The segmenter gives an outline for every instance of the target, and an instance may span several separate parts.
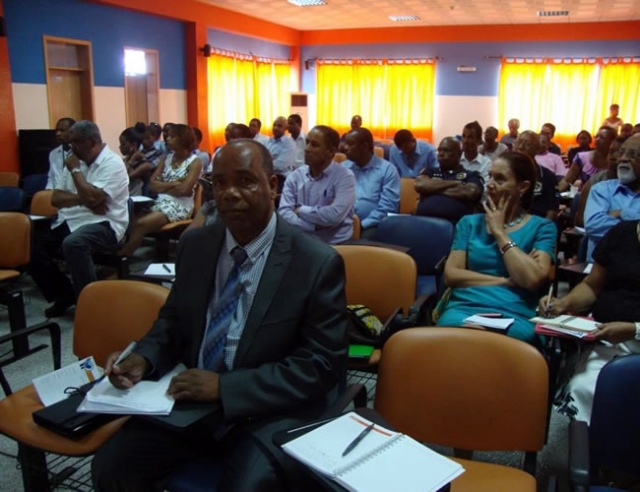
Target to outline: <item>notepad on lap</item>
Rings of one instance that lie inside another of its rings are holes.
[[[552,327],[556,326],[567,330],[584,332],[587,333],[593,333],[598,331],[598,323],[594,320],[582,317],[567,315],[562,315],[553,318],[537,317],[531,318],[530,321],[544,325],[548,327]]]
[[[433,451],[407,436],[376,425],[372,431],[363,439],[351,453],[343,457],[342,452],[371,422],[351,412],[283,445],[284,451],[313,469],[331,478],[351,491],[384,492],[391,490],[401,490],[405,492],[414,492],[436,491],[464,472],[462,466]]]
[[[502,330],[506,330],[514,322],[514,318],[503,318],[485,317],[477,315],[467,317],[462,322],[479,325],[484,327]]]
[[[175,264],[171,263],[151,263],[147,268],[144,273],[144,275],[151,276],[175,276]]]

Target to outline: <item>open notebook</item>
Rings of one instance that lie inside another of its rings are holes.
[[[594,333],[598,331],[598,322],[588,318],[569,315],[562,315],[553,318],[537,317],[531,318],[530,321],[543,325],[546,327],[558,327],[567,330],[588,333]]]
[[[284,451],[316,471],[331,478],[350,491],[385,492],[392,490],[407,492],[425,492],[438,490],[464,472],[461,465],[433,451],[407,436],[376,425],[351,453],[343,457],[343,451],[371,422],[352,411],[298,438],[283,445]]]

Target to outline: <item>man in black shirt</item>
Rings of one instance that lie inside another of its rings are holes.
[[[555,222],[557,216],[560,198],[554,173],[548,169],[536,163],[535,157],[539,151],[539,136],[533,131],[528,130],[520,133],[514,145],[514,151],[520,152],[527,155],[531,158],[537,169],[537,175],[538,179],[534,189],[534,198],[529,213],[550,219]]]
[[[460,164],[461,150],[460,143],[452,137],[447,137],[440,142],[437,150],[438,168],[424,169],[415,181],[415,189],[421,195],[416,214],[441,218],[451,221],[455,224],[462,216],[474,213],[477,204],[482,196],[484,188],[484,180],[477,171],[468,171]]]

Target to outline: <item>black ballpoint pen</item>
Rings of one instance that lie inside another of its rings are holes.
[[[357,446],[373,429],[375,424],[373,422],[363,430],[347,447],[342,453],[342,457],[346,456],[350,452],[357,447]]]
[[[171,273],[171,269],[165,264],[163,263],[162,265],[165,271],[168,271],[166,272]]]

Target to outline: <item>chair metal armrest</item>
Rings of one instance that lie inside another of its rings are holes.
[[[569,480],[574,491],[588,491],[590,480],[589,445],[588,428],[587,422],[581,421],[571,421],[569,428]]]
[[[409,309],[409,313],[408,314],[410,319],[415,322],[414,326],[420,326],[424,324],[427,319],[427,315],[429,311],[429,308],[433,303],[435,307],[435,301],[437,298],[437,293],[435,294],[424,294],[418,297],[412,304]]]
[[[21,337],[26,337],[34,333],[46,330],[49,332],[54,366],[54,370],[61,368],[61,334],[59,325],[57,323],[48,321],[12,332],[6,335],[0,336],[0,344],[9,342]],[[12,394],[12,390],[1,368],[28,356],[28,354],[21,356],[15,356],[0,363],[0,385],[7,396]]]

